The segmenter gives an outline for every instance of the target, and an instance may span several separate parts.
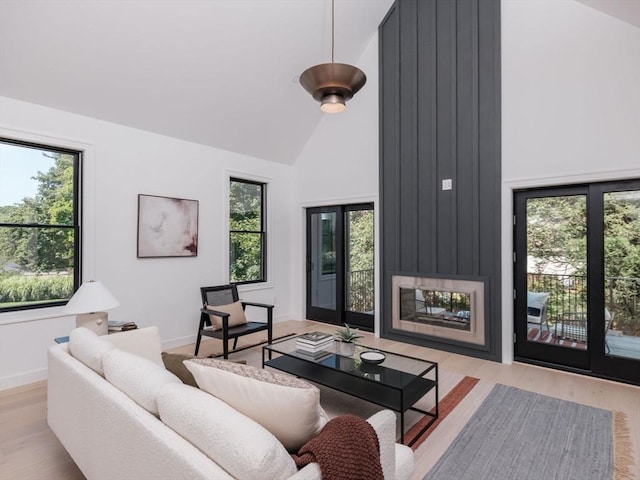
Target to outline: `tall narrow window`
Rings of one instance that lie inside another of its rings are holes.
[[[230,178],[229,222],[230,248],[230,268],[229,275],[231,283],[253,283],[266,281],[266,230],[265,213],[266,184],[237,178]]]
[[[79,205],[80,152],[4,139],[0,139],[0,311],[7,311],[61,305],[69,299],[79,284],[80,242]]]

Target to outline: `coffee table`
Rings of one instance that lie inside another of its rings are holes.
[[[297,336],[263,346],[262,353],[262,367],[267,366],[297,376],[387,408],[400,414],[401,443],[404,443],[404,418],[406,410],[414,410],[432,418],[409,444],[410,447],[438,417],[438,363],[368,347],[358,344],[354,356],[345,356],[336,352],[335,346],[328,348],[323,355],[310,356],[296,349]],[[383,362],[376,365],[363,362],[358,355],[364,351],[382,352],[386,356]],[[435,399],[435,408],[429,412],[414,407],[415,403],[429,392],[433,392]]]

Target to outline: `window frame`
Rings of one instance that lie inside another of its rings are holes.
[[[35,141],[30,141],[12,138],[0,134],[0,144],[5,144],[64,154],[73,156],[73,197],[72,201],[73,209],[73,218],[72,225],[61,225],[46,223],[0,223],[0,228],[8,227],[29,228],[56,228],[74,231],[73,274],[73,292],[69,298],[56,301],[39,301],[35,303],[5,307],[0,307],[0,313],[17,312],[22,311],[43,309],[64,306],[80,286],[82,277],[82,227],[81,223],[82,215],[82,176],[83,150],[45,144]]]
[[[268,182],[254,179],[245,178],[235,175],[229,175],[228,180],[227,212],[228,232],[228,267],[227,271],[230,284],[239,285],[251,285],[268,283],[268,277],[267,262],[268,258],[267,241],[267,198]],[[233,182],[259,186],[261,195],[260,204],[260,230],[233,230],[231,227],[231,189]],[[231,271],[233,264],[232,254],[233,254],[232,242],[231,238],[233,234],[260,234],[260,248],[261,278],[254,280],[231,281]]]

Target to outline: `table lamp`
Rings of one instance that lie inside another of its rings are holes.
[[[63,312],[69,314],[76,314],[76,327],[85,327],[91,329],[99,335],[106,335],[108,332],[108,314],[105,310],[111,309],[120,305],[119,302],[100,281],[92,280],[83,284],[75,293],[64,308]]]

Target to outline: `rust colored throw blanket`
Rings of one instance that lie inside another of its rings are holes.
[[[362,418],[352,415],[341,415],[330,420],[317,436],[313,438],[300,448],[298,455],[293,454],[292,457],[299,469],[310,463],[317,462],[321,471],[323,480],[384,480],[381,464],[378,438],[372,426]]]

